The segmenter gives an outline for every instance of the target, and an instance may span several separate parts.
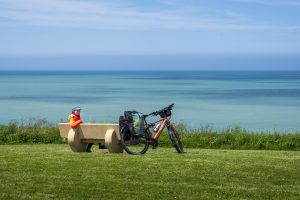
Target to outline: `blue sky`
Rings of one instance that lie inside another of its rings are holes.
[[[285,68],[292,69],[300,69],[300,59],[296,59],[300,52],[300,0],[216,0],[212,1],[196,0],[80,0],[0,0],[0,69],[44,69],[52,67],[61,68],[68,68],[77,63],[85,63],[89,61],[88,69],[98,69],[110,67],[117,68],[126,68],[142,66],[149,68],[154,65],[169,68],[177,64],[179,69],[189,59],[194,59],[190,68],[197,69],[224,68],[230,68],[232,55],[250,55],[254,57],[265,55],[262,63],[252,60],[254,69],[269,65],[275,69]],[[220,56],[229,55],[224,61],[223,65],[215,61],[212,55]],[[132,56],[139,56],[138,62],[131,61]],[[174,58],[182,57],[180,61],[174,62]],[[120,59],[119,64],[112,56]],[[292,56],[292,60],[284,56]],[[288,65],[278,64],[288,62]],[[92,57],[95,63],[90,62]],[[201,61],[204,56],[207,60]],[[125,55],[130,56],[124,60]],[[47,64],[48,60],[53,65]],[[22,62],[28,62],[24,66]],[[246,69],[251,68],[248,64]],[[245,62],[250,57],[240,63]]]

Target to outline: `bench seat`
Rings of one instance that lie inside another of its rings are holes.
[[[113,124],[91,123],[85,123],[81,124],[75,129],[70,128],[69,123],[59,123],[58,125],[61,137],[65,140],[67,140],[71,148],[75,152],[85,152],[85,148],[87,143],[95,143],[104,142],[110,153],[123,153],[123,149],[120,142],[119,124]]]

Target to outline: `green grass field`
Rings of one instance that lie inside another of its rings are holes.
[[[267,151],[187,149],[188,154],[178,155],[173,148],[158,148],[154,150],[150,149],[144,156],[134,156],[126,154],[110,154],[105,150],[99,150],[94,147],[92,153],[73,153],[67,144],[37,144],[33,145],[0,145],[0,199],[300,199],[300,151]]]

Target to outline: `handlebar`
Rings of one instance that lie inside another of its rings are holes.
[[[145,118],[149,116],[156,116],[163,112],[168,111],[168,110],[171,111],[174,105],[174,104],[175,103],[171,104],[168,106],[160,110],[152,112],[152,113],[144,115]]]

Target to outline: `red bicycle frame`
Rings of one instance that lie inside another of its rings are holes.
[[[170,119],[169,121],[168,117],[164,117],[166,118],[163,118],[153,123],[149,124],[148,123],[145,127],[145,131],[146,130],[150,137],[150,139],[153,134],[150,130],[150,127],[154,125],[152,124],[156,124],[160,122],[161,122],[161,124],[159,128],[153,138],[154,139],[156,139],[157,140],[160,136],[166,126],[170,125]]]

